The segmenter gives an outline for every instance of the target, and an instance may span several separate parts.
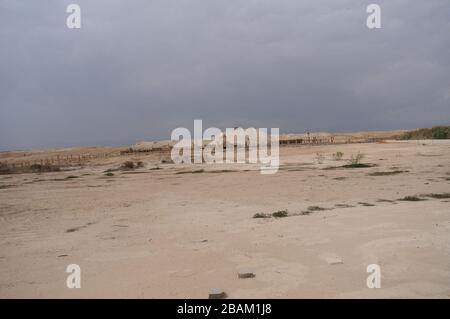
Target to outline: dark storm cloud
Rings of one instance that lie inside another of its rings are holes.
[[[194,118],[203,119],[206,126],[231,127],[236,126],[279,127],[282,132],[329,130],[338,131],[407,128],[450,123],[450,22],[450,2],[446,0],[415,1],[399,0],[384,1],[336,0],[311,1],[293,0],[136,0],[30,1],[0,0],[0,149],[9,149],[88,144],[120,144],[146,139],[168,139],[172,130],[178,126],[192,127]],[[66,5],[77,2],[82,8],[82,27],[79,31],[66,29]],[[382,6],[382,30],[370,30],[365,26],[367,5],[373,2]]]

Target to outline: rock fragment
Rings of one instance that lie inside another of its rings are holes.
[[[222,289],[218,288],[211,288],[209,292],[209,299],[222,299],[226,297],[226,294]]]
[[[251,278],[255,277],[255,275],[252,269],[247,268],[243,268],[238,271],[238,278],[242,279]]]
[[[331,265],[343,264],[343,260],[341,258],[337,257],[327,257],[326,260],[327,263]]]

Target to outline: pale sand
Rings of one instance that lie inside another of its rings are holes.
[[[0,297],[82,297],[206,298],[211,287],[223,288],[230,298],[377,297],[450,297],[450,199],[430,199],[418,202],[397,201],[402,196],[450,192],[450,141],[413,141],[384,143],[286,147],[281,149],[282,166],[276,175],[260,175],[258,166],[242,165],[221,166],[199,165],[182,167],[172,164],[160,164],[161,170],[149,170],[156,165],[152,156],[143,154],[128,157],[143,160],[147,167],[136,170],[146,173],[130,174],[115,172],[113,177],[105,177],[103,171],[127,160],[124,156],[91,163],[86,167],[70,172],[0,175]],[[341,150],[346,158],[360,151],[366,154],[363,162],[379,165],[371,168],[322,170],[322,168],[346,164],[331,160],[331,154]],[[260,212],[269,213],[283,209],[298,213],[313,205],[334,209],[314,212],[309,215],[273,219],[253,219],[253,214]],[[71,263],[80,264],[82,272],[82,289],[66,288],[66,266]],[[380,290],[366,287],[366,266],[373,263],[381,265],[382,279]],[[238,172],[175,174],[180,171],[197,170],[201,168],[242,170]],[[236,274],[240,268],[251,268],[256,277],[240,280]],[[409,171],[389,176],[367,176],[371,172],[395,170]],[[324,152],[326,159],[322,165],[315,162],[315,152]],[[78,175],[77,179],[59,180],[69,175]],[[376,206],[364,206],[358,202],[370,203]],[[354,206],[338,208],[338,204]]]

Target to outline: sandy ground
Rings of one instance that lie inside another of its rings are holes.
[[[261,175],[258,166],[244,165],[190,165],[159,164],[159,170],[151,156],[139,155],[146,166],[129,172],[115,171],[113,176],[105,176],[105,169],[114,168],[126,158],[110,159],[74,170],[50,173],[2,175],[0,181],[0,298],[19,297],[82,297],[206,298],[211,287],[223,288],[230,298],[376,297],[429,297],[450,298],[450,199],[425,197],[423,201],[400,201],[403,196],[450,192],[450,141],[393,142],[383,143],[285,147],[281,149],[281,168],[276,175]],[[365,154],[363,162],[378,165],[370,168],[326,168],[344,165],[345,161],[332,161],[331,153],[342,151],[345,159],[359,151]],[[81,289],[67,289],[66,284],[66,266],[73,263],[81,266]],[[382,277],[380,289],[369,289],[366,285],[368,264],[380,264]],[[254,213],[270,213],[286,208],[293,217],[253,219]],[[256,276],[248,279],[239,279],[236,272],[242,267],[252,267]],[[297,214],[311,206],[326,208],[306,215]],[[325,160],[321,165],[316,162],[316,152],[324,152]],[[369,173],[401,171],[391,175],[370,176]],[[330,257],[341,260],[340,264],[329,264]],[[201,169],[205,172],[190,173]]]

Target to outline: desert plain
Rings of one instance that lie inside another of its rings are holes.
[[[151,153],[133,153],[89,160],[79,166],[73,165],[56,172],[10,174],[0,175],[0,298],[207,298],[210,288],[222,288],[230,298],[450,298],[450,197],[450,141],[427,140],[415,141],[386,140],[381,142],[326,145],[288,145],[280,148],[280,169],[275,175],[262,175],[257,164],[206,164],[184,165],[172,164]],[[81,267],[81,289],[68,289],[66,268],[71,263]],[[369,264],[378,264],[381,270],[381,287],[372,289],[366,285]],[[365,155],[361,161],[366,167],[345,167],[349,158],[358,153]],[[251,269],[255,277],[242,279],[237,275],[241,268]],[[120,168],[124,161],[142,162],[138,167],[126,170]],[[0,158],[35,155],[10,152],[1,154]],[[273,212],[285,211],[284,217],[272,217]],[[337,151],[343,154],[339,160],[333,156]],[[72,149],[61,152],[77,152]]]

